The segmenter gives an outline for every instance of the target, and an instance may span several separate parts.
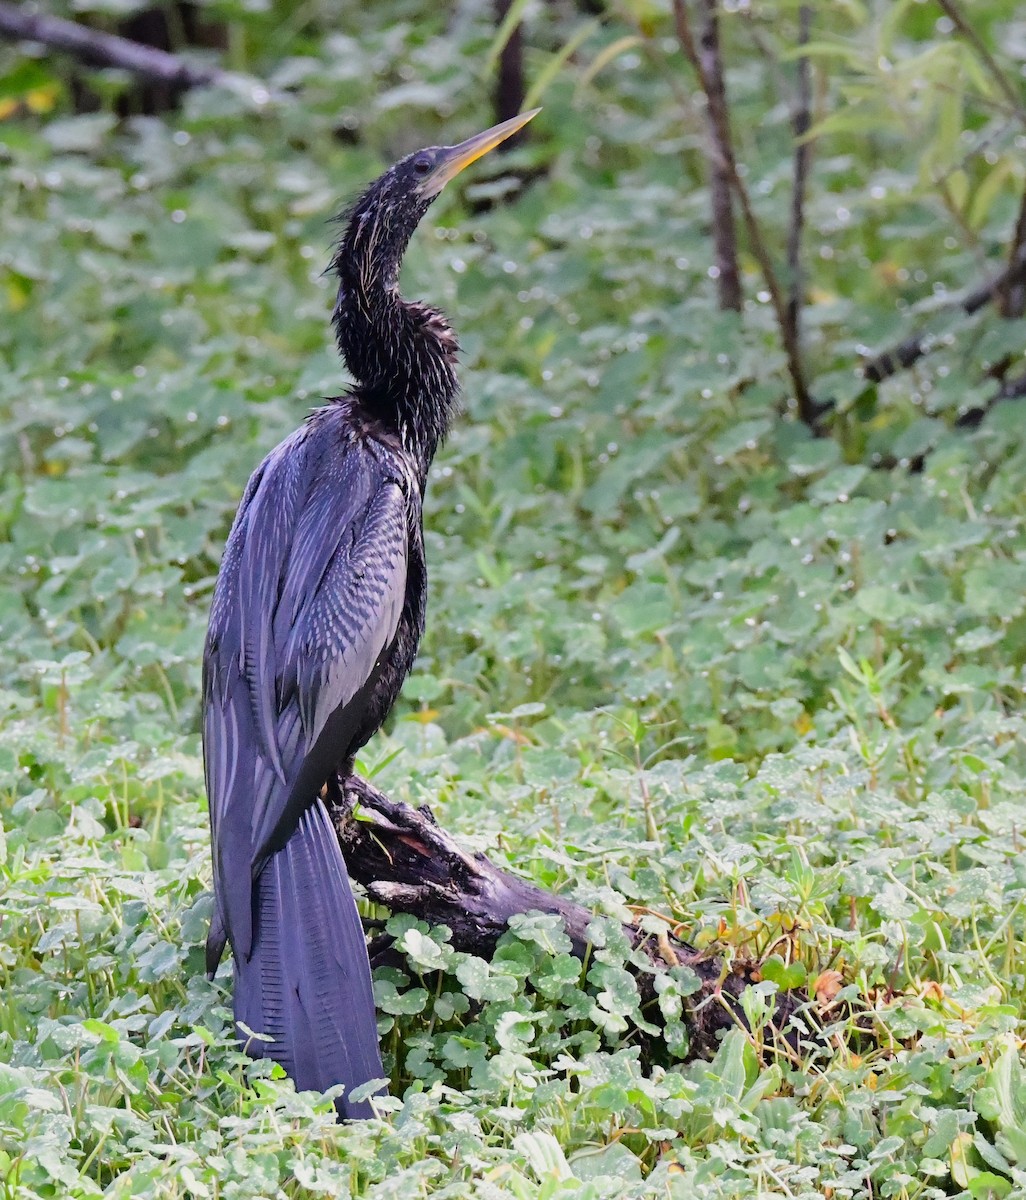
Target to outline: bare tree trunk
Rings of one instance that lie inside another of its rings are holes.
[[[872,382],[881,382],[914,365],[933,348],[933,338],[921,333],[912,335],[865,362],[862,367],[863,375]],[[1026,284],[1026,244],[1019,243],[1015,252],[1015,257],[1005,269],[984,284],[965,295],[958,305],[966,315],[971,316],[992,302],[1000,303],[1003,295],[1008,294],[1010,289]]]
[[[497,123],[510,119],[522,111],[525,94],[525,82],[523,60],[523,40],[522,23],[517,22],[499,56],[494,102]],[[509,11],[512,0],[495,0],[496,27],[501,26]],[[501,145],[499,150],[505,150],[516,141],[516,136]]]
[[[724,310],[742,311],[743,293],[737,257],[736,235],[728,154],[724,152],[722,140],[729,137],[729,119],[719,38],[719,28],[716,0],[701,0],[705,18],[700,31],[697,52],[708,87],[706,108],[710,139],[716,150],[709,158],[715,256],[718,271],[717,284],[720,308]]]

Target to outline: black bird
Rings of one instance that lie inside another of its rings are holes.
[[[337,839],[321,796],[381,725],[414,661],[424,627],[426,588],[421,506],[430,464],[457,408],[456,338],[441,312],[403,299],[398,289],[401,260],[413,231],[441,190],[458,172],[520,129],[538,110],[518,116],[453,147],[427,148],[404,158],[372,184],[350,210],[332,265],[340,280],[333,321],[341,353],[356,381],[348,395],[331,400],[267,456],[249,481],[226,546],[214,594],[204,655],[204,757],[212,836],[215,908],[207,943],[207,971],[214,974],[228,939],[234,952],[234,1016],[248,1054],[276,1059],[301,1089],[347,1088],[337,1106],[341,1117],[371,1116],[370,1102],[351,1103],[350,1091],[383,1075],[366,943]]]

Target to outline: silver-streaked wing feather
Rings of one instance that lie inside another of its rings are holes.
[[[255,474],[233,526],[215,593],[204,663],[204,749],[214,848],[216,897],[221,923],[239,953],[247,953],[252,938],[252,881],[268,852],[287,839],[302,810],[315,796],[293,797],[293,790],[311,756],[333,763],[330,747],[317,746],[331,717],[361,694],[396,634],[406,591],[409,515],[407,493],[397,480],[404,477],[353,437],[341,445],[332,421],[326,418],[309,424],[271,453]],[[338,747],[339,759],[349,746]]]

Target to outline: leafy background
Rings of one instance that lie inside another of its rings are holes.
[[[224,0],[208,9],[227,24],[234,86],[188,93],[178,111],[144,116],[117,73],[88,73],[96,110],[79,113],[69,64],[0,49],[0,460],[0,711],[0,1187],[6,1196],[1014,1196],[1026,1193],[1022,686],[1026,644],[1025,401],[1003,401],[972,431],[954,420],[993,391],[987,368],[1022,351],[1022,323],[952,314],[945,301],[1002,263],[1023,184],[1023,123],[972,50],[931,3],[817,5],[812,57],[818,108],[806,238],[805,356],[816,394],[835,405],[819,438],[794,418],[777,335],[755,260],[743,249],[747,303],[741,315],[716,311],[700,110],[665,6],[624,2],[594,13],[524,4],[528,72],[545,106],[528,143],[445,194],[410,248],[403,289],[444,306],[462,337],[466,415],[435,465],[429,491],[430,623],[421,658],[387,731],[366,749],[363,769],[394,797],[429,804],[464,842],[616,919],[654,910],[729,960],[768,960],[745,1004],[752,1031],[730,1033],[713,1061],[686,1064],[685,975],[667,976],[660,999],[665,1049],[641,1057],[642,1012],[615,920],[596,921],[594,956],[582,968],[551,921],[527,917],[488,963],[453,951],[443,931],[392,918],[407,969],[381,968],[377,993],[394,1102],[382,1122],[337,1129],[329,1104],[244,1061],[232,1044],[226,977],[202,978],[210,877],[197,728],[199,654],[219,552],[248,472],[311,406],[346,383],[328,334],[330,214],[390,160],[420,144],[453,141],[487,124],[497,41],[490,6],[251,4]],[[779,0],[724,13],[725,54],[738,152],[771,246],[782,246],[790,193],[794,4]],[[770,1043],[765,1023],[777,986],[796,987],[830,1024],[826,1048],[800,1057]],[[1026,59],[1026,24],[1013,3],[978,0],[972,26],[1012,79]],[[858,371],[860,357],[926,324],[938,348],[913,371],[874,387]],[[137,6],[78,4],[103,24]]]

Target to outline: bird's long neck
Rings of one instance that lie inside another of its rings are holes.
[[[426,474],[436,449],[448,432],[458,402],[458,382],[455,370],[457,342],[443,315],[425,306],[403,300],[398,287],[400,264],[409,238],[382,232],[371,218],[362,220],[354,215],[332,263],[339,277],[338,299],[332,317],[340,351],[357,382],[356,397],[371,415],[395,432]]]

